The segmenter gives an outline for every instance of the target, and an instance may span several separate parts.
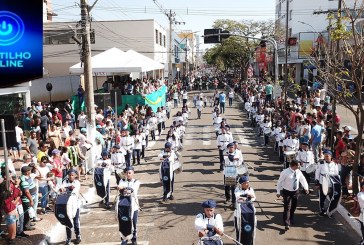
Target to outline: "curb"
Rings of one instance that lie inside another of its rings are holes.
[[[351,227],[360,237],[362,236],[361,232],[360,225],[359,221],[353,216],[340,204],[339,204],[337,208],[337,210],[340,215]]]

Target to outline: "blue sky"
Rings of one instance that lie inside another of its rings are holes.
[[[199,31],[199,35],[203,35],[203,29],[210,28],[216,19],[230,19],[239,20],[246,19],[263,20],[274,19],[275,5],[275,0],[185,0],[181,1],[171,0],[158,0],[159,5],[162,5],[162,8],[167,10],[171,9],[176,12],[176,21],[185,22],[185,25],[179,25],[174,27],[177,31],[184,30]],[[167,29],[168,25],[167,17],[160,11],[155,3],[151,0],[99,0],[92,11],[93,18],[98,21],[106,20],[131,19],[154,19]],[[78,6],[79,0],[52,0],[53,6],[53,11],[59,15],[54,17],[54,21],[62,21],[79,20],[80,11]],[[93,4],[95,0],[89,0],[89,5]]]

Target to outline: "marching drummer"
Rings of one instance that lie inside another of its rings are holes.
[[[173,164],[174,166],[176,160],[178,159],[177,156],[172,149],[172,145],[170,142],[166,142],[164,150],[158,156],[160,160],[162,160],[161,164],[159,168],[160,179],[162,183],[163,187],[163,196],[162,203],[166,203],[167,202],[167,198],[170,200],[174,200],[173,194],[174,186],[174,177]]]
[[[292,131],[292,132],[286,134],[287,136],[288,137],[284,140],[283,141],[284,153],[286,158],[285,161],[285,167],[283,168],[288,168],[291,160],[295,159],[296,152],[298,151],[299,147],[299,142],[297,138],[296,137],[296,133]]]
[[[104,204],[106,209],[110,209],[111,208],[109,204],[110,192],[110,177],[112,170],[111,171],[112,165],[111,161],[108,157],[108,153],[105,149],[101,154],[102,158],[97,161],[97,168],[103,168],[103,177],[107,180],[102,182],[106,183],[105,190],[105,196],[100,196],[104,199],[100,202],[103,204]]]
[[[224,166],[225,164],[224,173],[224,180],[225,198],[226,196],[225,204],[229,202],[231,197],[232,199],[232,207],[235,208],[235,202],[236,202],[234,193],[236,186],[236,178],[233,184],[229,183],[226,183],[226,181],[227,169],[228,166],[233,166],[237,171],[237,169],[242,163],[241,159],[239,159],[239,155],[236,154],[235,146],[234,143],[229,143],[227,146],[228,152],[227,150],[227,154],[224,158]],[[237,177],[236,175],[235,178]]]
[[[250,178],[246,175],[239,177],[238,183],[239,181],[239,186],[237,186],[234,193],[237,203],[242,202],[248,201],[253,202],[257,199],[256,198],[254,190],[251,186],[250,188],[249,179]],[[237,219],[238,215],[240,215],[236,209],[235,208],[234,215],[234,222],[236,233],[236,239],[239,240],[239,232]],[[255,212],[255,208],[253,206],[254,210]]]
[[[74,169],[70,169],[68,172],[68,179],[64,180],[61,186],[60,191],[61,193],[74,194],[76,195],[77,199],[78,199],[80,192],[80,182],[76,179],[77,175],[77,171]],[[74,231],[76,235],[76,239],[73,244],[77,244],[81,243],[81,235],[80,230],[81,232],[80,221],[80,204],[77,200],[77,209],[75,217],[73,218],[74,230]],[[71,243],[72,233],[71,229],[66,226],[66,230],[67,238],[65,244],[68,245]]]
[[[224,229],[223,225],[223,221],[221,215],[219,214],[215,214],[216,202],[213,200],[207,200],[203,202],[201,206],[204,208],[204,212],[197,215],[195,219],[195,228],[198,232],[199,237],[201,238],[208,237],[206,238],[213,237],[220,238],[220,236],[223,236]],[[219,244],[222,244],[221,240]]]
[[[131,166],[129,166],[124,169],[125,178],[120,180],[120,181],[117,188],[118,188],[119,192],[121,192],[125,189],[127,188],[131,190],[132,202],[131,200],[132,211],[133,235],[131,240],[133,245],[137,245],[137,223],[139,210],[140,208],[138,198],[138,191],[140,187],[140,181],[134,178],[134,168]],[[127,241],[122,239],[122,245],[126,245]]]
[[[224,127],[221,128],[221,133],[217,138],[217,146],[219,150],[220,164],[220,171],[223,171],[224,157],[224,152],[226,149],[228,144],[233,142],[233,138],[228,134],[227,135],[226,131]]]
[[[300,164],[300,169],[305,177],[307,182],[310,183],[310,175],[306,172],[306,168],[312,164],[314,164],[314,159],[313,152],[309,150],[308,142],[302,142],[301,144],[301,148],[297,153],[296,159]]]
[[[111,160],[111,163],[114,167],[114,172],[116,180],[116,183],[119,183],[120,179],[121,179],[120,174],[124,170],[125,166],[125,158],[124,156],[126,152],[125,153],[124,149],[120,149],[120,146],[116,144],[112,148],[110,160]]]
[[[354,199],[356,201],[357,201],[360,207],[360,214],[359,219],[361,230],[362,235],[362,239],[359,243],[359,245],[364,245],[364,182],[361,182],[360,185],[361,188],[360,191]]]
[[[332,160],[332,152],[329,150],[324,150],[324,160],[320,162],[320,163],[317,167],[315,174],[315,180],[316,188],[319,189],[319,195],[320,203],[319,201],[320,207],[320,216],[324,216],[325,214],[324,203],[325,205],[326,196],[323,192],[322,186],[323,182],[328,179],[326,177],[324,181],[324,177],[326,176],[339,175],[338,165],[334,162]]]

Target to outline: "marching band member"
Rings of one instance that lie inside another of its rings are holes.
[[[360,241],[358,245],[364,245],[364,182],[361,182],[360,184],[361,188],[360,191],[354,199],[355,200],[357,201],[360,207],[360,212],[359,221],[361,229],[362,236],[362,240]]]
[[[279,158],[280,162],[283,163],[284,161],[284,145],[283,143],[286,138],[288,134],[288,132],[286,132],[286,128],[287,127],[283,126],[281,132],[279,133],[277,139],[276,137],[276,141],[278,138],[279,143],[278,141]]]
[[[158,120],[157,117],[156,117],[154,112],[153,112],[147,123],[149,125],[149,129],[151,134],[151,140],[155,141],[155,131],[157,127]]]
[[[174,175],[173,166],[176,160],[177,160],[177,156],[172,149],[172,144],[166,141],[164,149],[158,156],[160,160],[162,160],[161,164],[159,168],[160,179],[162,183],[163,187],[163,196],[162,203],[166,203],[167,202],[167,198],[171,200],[175,199],[174,198],[173,195],[174,179]]]
[[[133,230],[133,236],[131,240],[133,245],[137,245],[137,223],[139,210],[140,208],[138,198],[138,193],[140,186],[140,181],[135,179],[134,176],[134,168],[131,166],[129,166],[124,169],[125,178],[121,179],[118,183],[118,187],[116,188],[120,191],[118,192],[123,192],[125,188],[126,189],[130,189],[132,198],[131,201],[131,207]],[[122,239],[122,245],[126,245],[127,241]]]
[[[201,238],[208,237],[206,238],[213,237],[220,238],[220,236],[223,236],[224,229],[223,225],[223,221],[222,218],[220,214],[215,214],[216,202],[213,200],[207,200],[203,202],[201,206],[204,208],[204,212],[197,215],[195,219],[195,228],[198,232],[199,237]],[[221,239],[219,243],[213,243],[216,244],[222,245]]]
[[[156,114],[155,113],[157,120],[157,124],[158,134],[160,137],[162,129],[162,124],[164,120],[162,111],[160,107],[158,107]]]
[[[226,166],[233,166],[236,168],[235,169],[241,165],[243,163],[242,162],[238,155],[236,155],[236,151],[235,148],[234,143],[229,143],[227,146],[228,151],[226,156],[224,156],[224,167],[225,165],[224,172],[224,179],[225,181],[226,170]],[[226,198],[225,203],[227,203],[230,201],[230,197],[232,196],[232,205],[233,209],[235,206],[235,202],[236,202],[234,193],[236,186],[236,180],[234,185],[227,185],[224,181],[225,196]],[[230,194],[231,191],[231,195]]]
[[[146,129],[144,126],[140,126],[139,131],[142,133],[140,133],[142,137],[142,146],[141,155],[141,159],[145,159],[145,153],[147,146],[148,135],[149,131],[148,133]]]
[[[165,128],[165,123],[167,119],[167,111],[166,107],[162,106],[161,108],[162,114],[162,120],[163,118],[162,123],[162,130],[165,130],[166,126]]]
[[[249,177],[246,175],[240,177],[238,181],[240,185],[236,187],[234,192],[235,198],[237,203],[242,202],[249,201],[253,202],[256,200],[256,196],[253,188],[251,187],[250,186],[249,181]],[[241,240],[239,236],[239,231],[237,219],[238,215],[242,215],[236,211],[238,211],[239,210],[235,209],[234,214],[234,223],[236,234],[236,240]],[[254,212],[255,214],[255,209],[253,205]]]
[[[223,171],[224,157],[224,151],[225,151],[228,144],[233,142],[233,140],[231,136],[230,135],[226,133],[226,131],[224,127],[221,128],[221,133],[217,138],[217,146],[219,150],[220,164],[220,171]]]
[[[302,142],[301,145],[301,150],[298,151],[296,156],[296,160],[300,163],[300,169],[305,177],[307,182],[310,183],[310,176],[306,171],[306,167],[312,164],[314,164],[314,159],[313,152],[309,150],[308,143],[309,142]]]
[[[137,164],[140,165],[140,160],[142,148],[143,137],[139,129],[138,128],[135,132],[135,135],[133,135],[134,146],[133,149],[133,165],[135,165],[136,160],[137,162]]]
[[[332,161],[332,152],[329,150],[325,150],[324,153],[324,160],[320,162],[320,163],[317,168],[315,174],[315,181],[316,187],[320,190],[319,195],[320,203],[320,216],[324,216],[325,214],[324,206],[326,197],[323,192],[322,188],[322,184],[324,176],[337,175],[339,174],[338,167],[336,163]]]
[[[279,150],[279,143],[280,139],[279,138],[279,134],[282,132],[281,121],[277,121],[275,126],[273,130],[273,135],[275,139],[275,144],[274,149],[277,153]]]
[[[278,199],[282,194],[284,203],[283,221],[286,230],[289,230],[290,225],[294,223],[294,213],[296,209],[298,200],[299,190],[299,184],[301,183],[307,195],[309,192],[309,187],[307,182],[301,171],[299,169],[299,165],[298,161],[294,160],[290,162],[290,167],[285,169],[281,173],[277,185],[277,195]]]
[[[125,155],[125,159],[127,166],[130,166],[131,162],[131,159],[134,146],[134,142],[133,138],[129,135],[129,131],[123,128],[120,143],[120,147],[123,148],[126,153]]]
[[[216,116],[213,120],[213,125],[215,129],[216,136],[218,137],[218,133],[220,125],[223,120],[223,118],[221,117],[219,112],[216,112]]]
[[[272,131],[271,129],[272,125],[271,120],[270,122],[269,118],[265,118],[263,121],[262,127],[263,126],[264,142],[264,146],[267,146],[269,142],[269,138]]]
[[[260,109],[257,113],[256,118],[255,116],[255,121],[258,127],[258,136],[261,136],[262,134],[263,128],[262,130],[263,125],[264,115]]]
[[[112,170],[112,163],[110,159],[108,157],[108,152],[104,150],[101,154],[102,158],[98,160],[96,166],[94,175],[94,179],[97,192],[97,193],[102,199],[101,204],[104,204],[106,209],[110,209],[111,208],[109,204],[110,192],[110,177]],[[97,183],[103,183],[103,186],[101,186]],[[100,176],[101,180],[98,179],[98,173]],[[100,189],[98,192],[98,187],[100,187]]]
[[[203,106],[203,102],[201,96],[197,102],[196,101],[196,105],[197,111],[198,119],[201,119],[202,110]]]
[[[287,135],[286,139],[283,140],[283,145],[285,154],[287,157],[286,153],[290,152],[294,152],[295,155],[299,148],[299,141],[296,137],[296,133],[292,131],[293,132],[287,133],[285,134]],[[285,160],[285,168],[288,168],[289,166],[289,162],[287,158]]]
[[[78,199],[80,192],[80,182],[76,179],[77,173],[78,172],[74,169],[70,169],[68,172],[68,179],[64,180],[61,186],[59,191],[62,193],[75,194],[77,198]],[[81,243],[81,232],[80,234],[81,229],[80,224],[80,203],[81,202],[77,201],[77,209],[75,217],[73,219],[74,231],[76,235],[76,239],[73,244],[77,244]],[[66,226],[66,232],[67,236],[66,243],[64,244],[68,245],[71,243],[72,233],[71,229]]]
[[[126,153],[124,149],[120,149],[120,146],[118,145],[114,145],[112,148],[110,160],[111,160],[111,163],[114,167],[114,172],[116,180],[116,183],[119,183],[120,179],[120,173],[124,170],[125,166],[125,157],[124,157]]]
[[[184,126],[182,121],[179,121],[178,127],[179,131],[178,129],[179,134],[178,135],[182,146],[183,142],[183,139],[186,132],[186,127]]]

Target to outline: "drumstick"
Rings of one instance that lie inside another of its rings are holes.
[[[85,200],[86,204],[88,203],[88,202],[85,197],[84,197],[82,193],[79,193],[81,197]]]

